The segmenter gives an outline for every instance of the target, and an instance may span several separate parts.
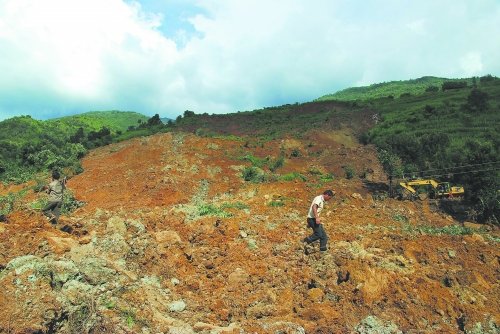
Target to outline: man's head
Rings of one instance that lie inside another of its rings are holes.
[[[331,199],[333,196],[334,198],[335,192],[331,190],[325,190],[323,194],[323,197],[325,201],[327,201]]]
[[[53,170],[52,173],[52,178],[55,180],[59,180],[60,176],[60,175],[59,171],[55,170]]]

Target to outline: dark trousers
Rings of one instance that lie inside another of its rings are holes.
[[[57,224],[59,218],[61,206],[62,206],[62,202],[60,201],[50,201],[42,210],[45,215],[51,218],[51,223],[56,224]]]
[[[324,229],[322,224],[316,224],[316,219],[314,218],[307,218],[307,223],[308,227],[312,228],[313,232],[313,234],[306,238],[305,238],[304,242],[311,243],[317,240],[320,240],[320,251],[326,251],[327,249],[327,245],[328,237]]]

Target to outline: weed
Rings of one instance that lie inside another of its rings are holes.
[[[347,165],[349,166],[343,166],[344,171],[345,173],[345,177],[348,179],[352,179],[355,175],[356,174],[355,169],[351,166]]]
[[[285,160],[283,155],[282,154],[279,158],[269,163],[269,167],[270,171],[275,172],[276,170],[284,165]]]
[[[6,215],[13,211],[16,199],[17,199],[14,193],[8,193],[10,194],[0,197],[0,214]]]
[[[237,202],[233,203],[223,203],[220,208],[223,209],[229,209],[231,208],[238,209],[242,210],[249,209],[249,207],[247,204],[240,202]]]
[[[254,250],[258,248],[256,241],[253,239],[249,238],[248,240],[247,238],[247,245],[250,250]]]
[[[405,216],[401,214],[398,213],[393,216],[393,218],[394,220],[401,223],[408,223],[409,221],[408,217]]]
[[[452,225],[441,227],[437,227],[425,225],[421,225],[416,227],[419,232],[423,234],[434,235],[469,235],[473,233],[472,229],[465,226],[459,225]]]
[[[333,174],[332,173],[329,173],[325,174],[321,174],[319,179],[321,183],[325,183],[332,182],[334,179],[335,178]]]
[[[228,218],[234,216],[230,213],[225,211],[221,208],[219,208],[211,204],[202,204],[202,205],[198,207],[198,215],[201,216],[214,216],[222,218]]]
[[[245,181],[250,181],[255,183],[259,183],[264,182],[266,178],[264,173],[260,168],[252,167],[245,167],[242,172],[242,176]]]
[[[268,206],[273,207],[281,207],[285,206],[285,203],[281,200],[273,200],[268,203]]]
[[[106,308],[106,309],[110,310],[115,308],[116,304],[114,301],[109,300],[105,302],[104,305]]]
[[[299,150],[295,148],[295,149],[292,150],[290,156],[291,157],[300,157],[301,155],[300,151]]]
[[[251,163],[253,167],[263,168],[269,161],[270,158],[269,157],[263,158],[259,158],[254,156],[250,154],[248,154],[240,158],[240,160],[245,161],[247,161]]]
[[[298,179],[303,181],[307,181],[307,178],[303,175],[297,172],[292,172],[278,177],[278,180],[285,181],[292,181]]]

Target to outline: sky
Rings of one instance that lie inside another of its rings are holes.
[[[396,80],[415,79],[424,76],[460,78],[490,74],[500,77],[500,0],[187,0],[0,0],[0,120],[21,115],[28,115],[41,120],[100,110],[136,111],[147,116],[158,114],[162,117],[175,118],[186,110],[202,113],[217,114],[251,110],[297,102],[302,103],[346,88]]]

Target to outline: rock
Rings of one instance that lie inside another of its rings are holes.
[[[51,236],[47,238],[48,242],[52,249],[54,253],[59,254],[61,254],[71,250],[74,247],[78,246],[79,242],[71,238],[66,238],[54,236]]]
[[[358,324],[355,329],[357,334],[402,334],[402,330],[401,332],[396,325],[389,321],[384,321],[374,316],[369,316],[364,319]]]
[[[166,246],[170,246],[174,245],[179,244],[181,243],[181,239],[177,232],[173,231],[165,230],[166,231],[162,231],[155,233],[155,238],[158,243]]]
[[[194,330],[197,332],[208,332],[211,334],[226,334],[239,333],[241,332],[241,328],[234,323],[232,323],[228,326],[226,327],[222,327],[206,323],[201,322],[197,322],[194,326]]]
[[[119,233],[117,234],[125,235],[127,231],[127,228],[125,223],[123,219],[119,217],[112,217],[108,220],[107,225],[107,231],[111,233]]]
[[[96,285],[104,284],[110,282],[114,282],[114,276],[116,275],[116,271],[107,267],[107,263],[104,259],[91,257],[82,260],[79,264],[79,268],[85,279],[89,284]]]
[[[170,280],[172,285],[176,286],[176,285],[180,284],[180,282],[177,278],[173,278]]]
[[[482,228],[483,228],[484,225],[479,224],[470,222],[468,222],[467,221],[463,223],[463,226],[467,228],[473,229],[477,229],[478,230]]]
[[[229,275],[228,280],[228,285],[233,286],[239,286],[244,285],[247,281],[249,277],[248,273],[246,273],[243,269],[239,268],[237,268]]]
[[[240,233],[239,233],[242,238],[247,238],[248,234],[244,231],[240,231]]]
[[[313,289],[309,289],[307,293],[308,294],[308,298],[314,302],[320,302],[322,301],[324,296],[324,292],[319,288],[311,288]]]
[[[297,324],[290,322],[280,321],[270,324],[266,324],[264,325],[267,332],[272,333],[277,333],[298,334],[306,334],[306,333],[305,329],[301,326]]]
[[[179,301],[175,301],[169,304],[169,310],[172,312],[180,312],[184,311],[186,307],[186,303],[182,300],[177,300]]]
[[[356,199],[363,200],[363,198],[361,194],[357,193],[353,193],[352,195],[351,193],[351,197]]]
[[[259,304],[252,306],[247,309],[245,313],[248,319],[249,318],[254,318],[259,319],[265,317],[273,316],[276,312],[275,306],[271,305],[264,305],[259,303]]]

